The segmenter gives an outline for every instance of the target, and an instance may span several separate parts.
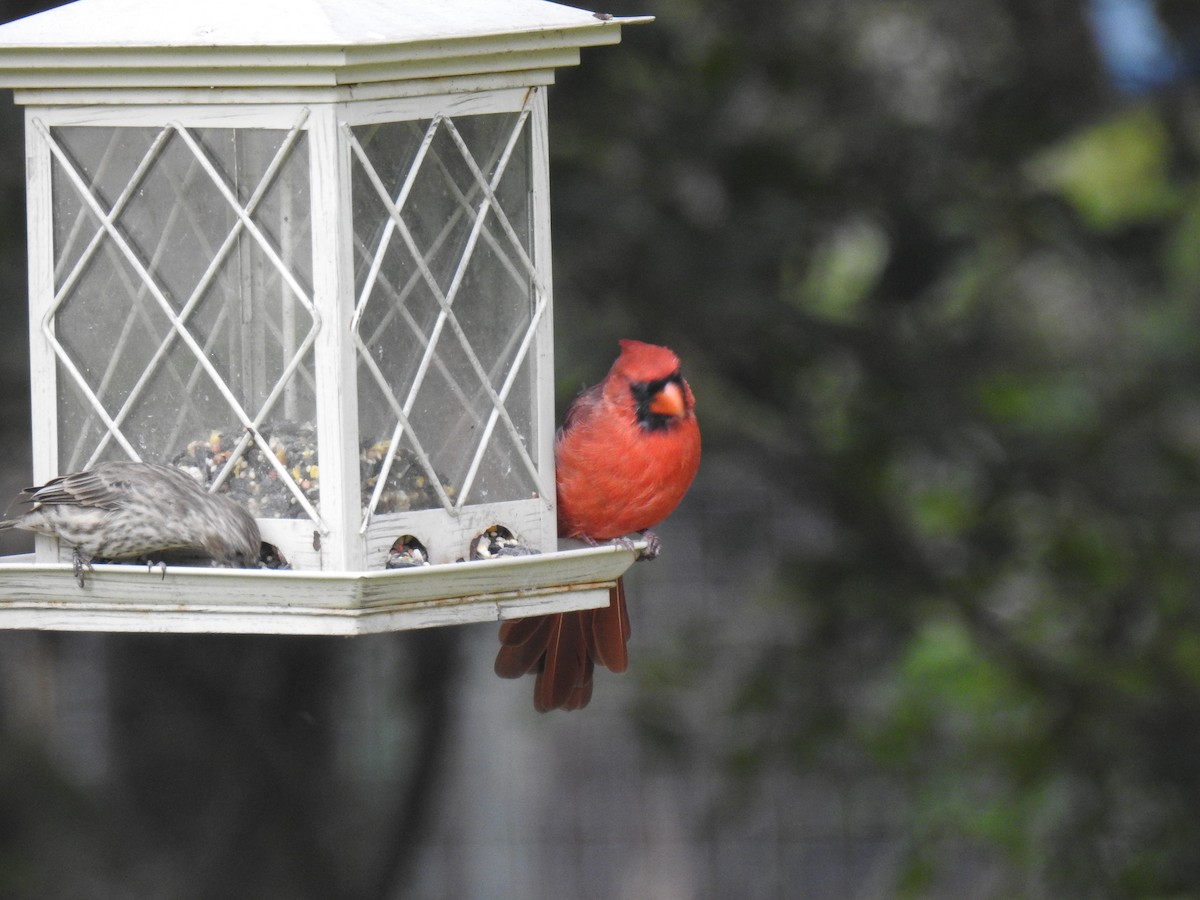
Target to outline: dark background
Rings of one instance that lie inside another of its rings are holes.
[[[663,558],[631,573],[634,631],[629,674],[599,677],[592,706],[574,714],[535,715],[529,685],[493,678],[494,625],[351,639],[0,633],[0,896],[50,898],[268,898],[1182,897],[1200,894],[1200,98],[1191,78],[1199,27],[1191,3],[1123,0],[759,0],[648,0],[607,10],[658,16],[560,74],[550,96],[558,374],[562,401],[605,371],[622,336],[668,343],[684,358],[704,429],[706,460],[693,492],[665,527]],[[7,323],[0,360],[0,494],[13,494],[29,477],[20,110],[1,106],[0,295]],[[40,6],[0,2],[5,21]]]

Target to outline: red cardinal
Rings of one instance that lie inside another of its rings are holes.
[[[658,539],[649,531],[674,510],[690,486],[700,462],[701,445],[692,392],[681,375],[679,359],[669,348],[623,339],[622,352],[603,381],[582,393],[570,406],[556,442],[558,534],[592,543],[622,538],[634,532],[647,533],[647,558],[658,554]],[[594,665],[598,663],[616,673],[625,671],[628,661],[626,644],[630,635],[623,585],[619,579],[606,608],[507,621],[500,626],[501,647],[494,668],[499,676],[513,679],[536,670],[534,705],[541,713],[557,708],[572,710],[586,706],[591,697]]]

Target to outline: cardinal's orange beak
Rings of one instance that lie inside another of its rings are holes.
[[[651,400],[648,408],[651,413],[658,415],[672,417],[683,417],[686,408],[683,391],[677,382],[669,381],[664,386]]]

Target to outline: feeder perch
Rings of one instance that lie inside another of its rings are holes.
[[[0,27],[0,83],[25,107],[34,483],[115,458],[174,464],[247,506],[291,571],[96,566],[81,589],[70,572],[71,548],[39,535],[34,554],[0,560],[0,627],[98,630],[352,633],[465,622],[601,606],[635,551],[616,547],[558,550],[554,507],[552,330],[546,92],[557,67],[577,64],[581,47],[618,42],[621,25],[646,19],[613,18],[538,0],[227,0],[185,5],[165,0],[81,0]],[[498,528],[529,553],[478,558],[490,529]],[[384,568],[402,556],[428,565]]]

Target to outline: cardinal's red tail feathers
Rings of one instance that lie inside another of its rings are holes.
[[[519,678],[526,674],[540,669],[546,649],[553,623],[551,615],[537,617],[507,620],[500,625],[501,648],[497,655],[494,668],[496,675],[505,678]]]
[[[583,679],[572,691],[566,702],[560,707],[565,711],[573,711],[586,707],[591,700],[593,689],[593,678],[594,664],[588,657]],[[549,710],[539,710],[544,712]]]
[[[539,712],[560,708],[569,711],[585,707],[591,699],[595,665],[599,664],[615,672],[624,672],[628,664],[627,642],[631,633],[622,579],[610,592],[610,602],[607,608],[504,621],[500,627],[500,648],[494,666],[496,674],[505,678],[518,678],[530,672],[537,672],[534,701]]]
[[[549,617],[552,621],[542,665],[535,684],[534,705],[540,713],[556,708],[575,709],[584,706],[590,698],[594,665],[588,651],[587,628],[589,624],[587,611],[553,615]]]
[[[598,663],[615,673],[625,672],[629,663],[627,645],[631,630],[626,604],[623,579],[618,579],[616,585],[610,592],[609,607],[592,610],[591,627],[588,632],[588,646],[591,657]]]

